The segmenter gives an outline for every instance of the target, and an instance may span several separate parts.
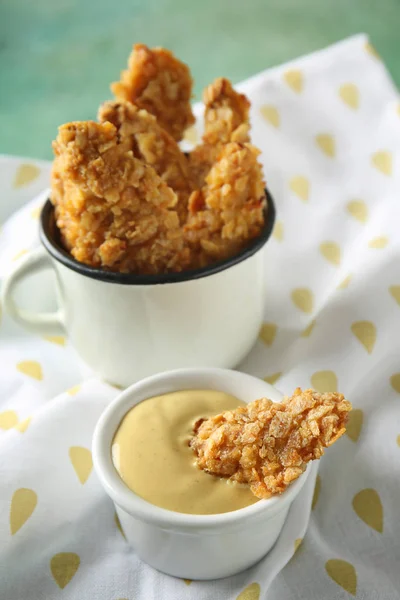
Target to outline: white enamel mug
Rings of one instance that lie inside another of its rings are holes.
[[[136,404],[151,397],[179,390],[198,389],[218,390],[235,396],[240,400],[248,402],[265,396],[278,403],[283,397],[281,393],[266,382],[241,372],[222,369],[202,368],[196,369],[183,369],[152,376],[130,387],[111,403],[100,417],[94,433],[92,448],[94,467],[102,485],[115,504],[121,525],[127,539],[142,560],[156,569],[172,576],[201,580],[221,578],[235,574],[255,564],[272,548],[282,529],[291,504],[300,491],[310,473],[310,467],[282,494],[232,512],[210,515],[193,515],[175,512],[155,506],[138,496],[125,485],[113,465],[111,454],[112,441],[118,427],[125,414]]]
[[[261,236],[238,255],[205,268],[179,273],[152,275],[120,274],[90,267],[75,260],[61,246],[54,216],[54,209],[49,200],[43,207],[40,223],[41,247],[20,260],[3,284],[3,306],[14,320],[29,330],[44,335],[67,334],[78,353],[92,369],[109,382],[125,387],[142,378],[158,372],[181,367],[206,366],[230,368],[238,364],[250,350],[256,339],[263,319],[265,289],[264,248],[274,226],[275,212],[272,199],[268,194],[268,206],[265,226]],[[14,299],[14,291],[18,282],[39,271],[53,267],[55,272],[59,309],[53,313],[35,313],[19,308]]]

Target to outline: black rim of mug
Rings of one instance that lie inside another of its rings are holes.
[[[55,222],[54,207],[48,198],[42,209],[40,220],[40,238],[42,243],[51,256],[66,267],[84,276],[101,281],[125,285],[152,285],[177,283],[195,280],[221,272],[251,257],[262,248],[270,237],[274,226],[276,214],[274,200],[266,188],[267,207],[265,223],[261,234],[248,246],[244,250],[228,259],[216,262],[206,267],[176,273],[154,274],[148,275],[129,273],[118,273],[88,266],[75,260],[62,246],[58,229]]]

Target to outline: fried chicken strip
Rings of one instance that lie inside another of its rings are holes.
[[[116,101],[106,102],[99,107],[98,118],[100,122],[111,122],[117,129],[119,138],[121,142],[127,141],[135,157],[140,159],[147,164],[151,165],[164,182],[176,192],[178,199],[176,209],[179,215],[181,224],[185,222],[187,217],[189,195],[194,190],[190,177],[188,160],[179,147],[176,141],[159,125],[154,116],[145,110],[141,109],[127,101]]]
[[[249,113],[250,103],[246,96],[235,91],[230,81],[224,78],[218,78],[204,90],[203,99],[205,106],[205,130],[203,138],[204,142],[212,145],[233,142],[245,143],[249,141]]]
[[[121,72],[121,81],[111,84],[111,89],[117,100],[127,100],[154,115],[161,126],[177,141],[182,140],[185,129],[195,122],[190,103],[193,81],[188,66],[180,61],[169,51],[163,48],[156,48],[150,49],[143,44],[135,44],[128,60],[128,69]]]
[[[199,266],[203,266],[213,261],[229,257],[243,249],[251,240],[260,235],[264,224],[265,196],[263,176],[261,167],[257,160],[260,151],[249,144],[229,143],[223,146],[217,159],[206,178],[206,183],[203,188],[192,193],[189,200],[189,215],[185,230],[185,235]]]
[[[55,158],[52,175],[52,201],[55,206],[56,220],[65,246],[78,261],[96,267],[103,267],[119,272],[158,273],[184,269],[189,261],[189,251],[184,245],[179,227],[179,219],[175,209],[177,201],[176,195],[157,174],[154,169],[133,156],[129,141],[119,141],[116,127],[109,122],[101,124],[89,121],[68,123],[60,127],[58,137],[53,144]]]
[[[218,78],[203,91],[203,101],[205,105],[205,129],[203,137],[203,143],[197,146],[190,154],[190,162],[192,173],[198,187],[202,187],[206,176],[224,144],[231,142],[245,143],[250,141],[249,134],[249,112],[250,104],[247,98],[233,89],[232,85],[228,79]]]
[[[283,403],[275,403],[265,398],[250,403],[246,406],[217,415],[195,425],[195,434],[191,439],[190,444],[196,455],[197,466],[211,474],[229,478],[234,481],[248,484],[253,494],[259,498],[267,498],[285,491],[287,487],[303,473],[309,461],[319,459],[324,453],[324,448],[329,447],[343,435],[351,405],[341,393],[318,393],[310,389],[303,391],[297,387],[292,397],[284,399]]]

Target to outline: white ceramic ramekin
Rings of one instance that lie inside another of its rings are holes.
[[[158,570],[173,576],[201,580],[220,578],[235,574],[251,566],[262,558],[272,547],[279,535],[291,504],[300,491],[309,473],[309,469],[281,495],[232,512],[212,515],[190,515],[167,510],[153,505],[136,495],[123,483],[113,465],[111,455],[111,446],[114,435],[123,417],[134,405],[147,398],[177,390],[204,389],[218,390],[234,395],[245,403],[264,396],[279,402],[283,395],[266,382],[246,374],[230,370],[211,368],[194,369],[181,369],[152,376],[130,387],[109,405],[100,418],[95,430],[93,441],[93,458],[95,470],[106,492],[114,501],[119,518],[127,539],[142,560]]]

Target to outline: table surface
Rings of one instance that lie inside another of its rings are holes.
[[[358,32],[366,32],[386,63],[396,83],[400,84],[400,55],[398,51],[399,0],[323,0],[248,0],[121,0],[117,2],[81,0],[2,0],[0,11],[0,72],[2,81],[0,99],[0,152],[36,158],[52,158],[51,141],[55,137],[58,125],[68,121],[94,118],[100,102],[110,97],[109,82],[118,79],[120,70],[124,68],[132,43],[141,41],[151,46],[162,45],[172,50],[191,67],[195,81],[195,99],[199,99],[203,87],[215,77],[223,75],[236,82],[270,66],[284,62]]]

